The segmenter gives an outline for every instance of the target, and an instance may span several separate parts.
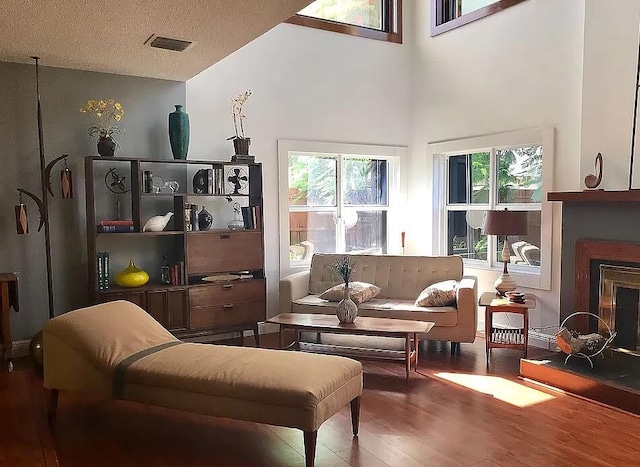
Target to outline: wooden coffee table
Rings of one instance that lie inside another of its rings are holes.
[[[280,325],[280,348],[284,347],[283,333],[285,329],[292,329],[296,332],[294,344],[299,348],[300,332],[325,332],[358,335],[405,338],[405,351],[400,351],[376,349],[366,353],[358,352],[352,347],[333,346],[328,351],[328,346],[322,347],[312,344],[307,345],[309,351],[320,353],[331,353],[350,357],[368,359],[402,361],[405,365],[406,377],[408,381],[412,364],[417,370],[419,333],[428,333],[436,323],[431,322],[369,317],[358,317],[353,324],[341,324],[335,315],[290,313],[284,313],[271,318],[267,322]],[[413,350],[411,345],[413,340]]]

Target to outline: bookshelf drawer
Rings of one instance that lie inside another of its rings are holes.
[[[187,257],[189,274],[204,274],[218,272],[228,272],[248,270],[262,270],[262,240],[261,231],[225,231],[221,232],[195,232],[187,235]]]
[[[229,327],[246,324],[252,324],[265,319],[265,301],[257,302],[237,303],[192,307],[190,311],[190,329],[195,330]]]
[[[228,283],[192,288],[189,290],[190,298],[190,305],[193,307],[223,304],[260,301],[265,301],[265,295],[264,280],[239,280]]]

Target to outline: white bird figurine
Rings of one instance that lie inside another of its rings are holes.
[[[158,232],[163,231],[166,226],[173,215],[173,212],[169,212],[163,215],[154,216],[147,220],[143,227],[143,232],[147,231],[154,232]]]

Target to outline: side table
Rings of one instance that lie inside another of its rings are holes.
[[[480,298],[479,305],[485,307],[485,332],[486,354],[486,361],[488,366],[490,359],[490,352],[492,348],[508,348],[522,350],[525,358],[527,357],[528,335],[528,310],[536,307],[536,299],[532,296],[528,294],[524,304],[520,303],[511,302],[508,298],[497,296],[495,292],[484,292]],[[523,315],[524,323],[522,328],[512,328],[494,327],[493,322],[493,313],[511,313]]]
[[[10,325],[10,309],[13,308],[16,312],[19,311],[18,298],[18,279],[16,274],[12,273],[0,273],[0,335],[1,339],[0,344],[0,348],[4,360],[9,372],[13,370],[13,365],[11,361],[12,355],[12,343]]]

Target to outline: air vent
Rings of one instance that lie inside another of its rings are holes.
[[[150,45],[151,47],[181,52],[185,50],[194,43],[192,41],[188,41],[152,35],[145,43]]]

